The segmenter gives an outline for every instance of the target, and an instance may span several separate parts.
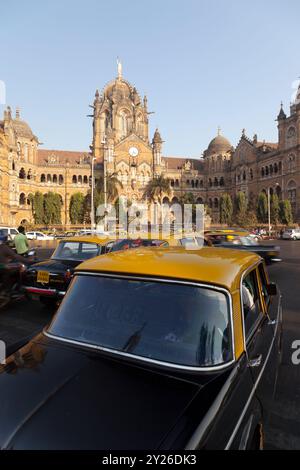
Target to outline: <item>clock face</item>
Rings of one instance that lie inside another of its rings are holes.
[[[137,156],[139,152],[137,148],[135,147],[131,147],[129,150],[129,154],[133,157],[136,157]]]

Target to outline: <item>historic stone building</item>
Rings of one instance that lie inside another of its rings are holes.
[[[300,86],[295,102],[291,105],[289,117],[285,114],[282,107],[277,118],[278,126],[278,143],[259,141],[256,135],[250,140],[243,131],[240,140],[235,148],[222,134],[220,130],[199,159],[163,157],[163,141],[157,128],[151,140],[149,136],[149,115],[147,97],[141,98],[135,87],[123,78],[121,64],[118,64],[118,77],[108,83],[100,94],[97,89],[93,105],[93,137],[89,152],[75,152],[38,149],[39,142],[27,123],[21,120],[18,109],[13,119],[10,107],[4,112],[4,118],[0,123],[0,224],[18,225],[23,220],[32,221],[32,213],[30,205],[30,195],[38,191],[45,193],[51,190],[61,195],[62,203],[62,221],[65,226],[69,223],[69,205],[72,194],[79,191],[86,194],[89,189],[92,161],[94,162],[96,179],[104,172],[117,175],[123,186],[119,196],[125,196],[132,201],[142,201],[147,183],[154,177],[161,174],[170,179],[174,195],[164,201],[177,202],[184,193],[192,192],[197,202],[206,204],[210,207],[214,221],[218,221],[220,197],[225,191],[233,196],[239,191],[244,191],[249,199],[253,198],[261,191],[276,192],[280,197],[291,201],[295,218],[300,222]]]
[[[1,184],[0,203],[0,225],[16,226],[23,221],[33,222],[32,210],[29,196],[37,191],[44,193],[51,191],[58,193],[61,197],[62,203],[62,224],[69,224],[69,204],[72,194],[81,191],[86,193],[89,187],[90,165],[90,155],[86,152],[76,152],[38,149],[39,142],[27,123],[21,120],[18,109],[14,119],[9,106],[4,113],[4,118],[0,123],[0,180]]]

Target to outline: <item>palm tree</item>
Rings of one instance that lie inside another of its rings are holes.
[[[117,178],[116,173],[111,173],[113,174],[107,175],[106,181],[107,187],[107,198],[108,202],[110,202],[114,203],[117,199],[119,196],[119,191],[124,188],[123,187],[122,182]],[[103,193],[104,183],[104,179],[102,175],[97,181],[96,185],[96,189],[99,193]]]
[[[171,188],[169,179],[166,178],[162,175],[158,175],[160,176],[156,177],[149,181],[145,189],[144,193],[144,197],[145,197],[151,201],[149,202],[158,202],[161,206],[163,198],[166,196],[170,197],[172,194],[172,190]]]

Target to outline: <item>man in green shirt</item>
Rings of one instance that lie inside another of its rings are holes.
[[[17,254],[22,255],[26,254],[28,252],[29,248],[28,240],[25,234],[25,230],[23,226],[20,226],[18,229],[19,233],[15,236],[14,241],[15,246],[17,253]]]

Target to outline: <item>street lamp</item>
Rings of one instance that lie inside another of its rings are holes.
[[[91,159],[91,228],[92,232],[94,231],[95,227],[95,220],[94,201],[94,162],[96,159],[97,158],[93,157]]]

